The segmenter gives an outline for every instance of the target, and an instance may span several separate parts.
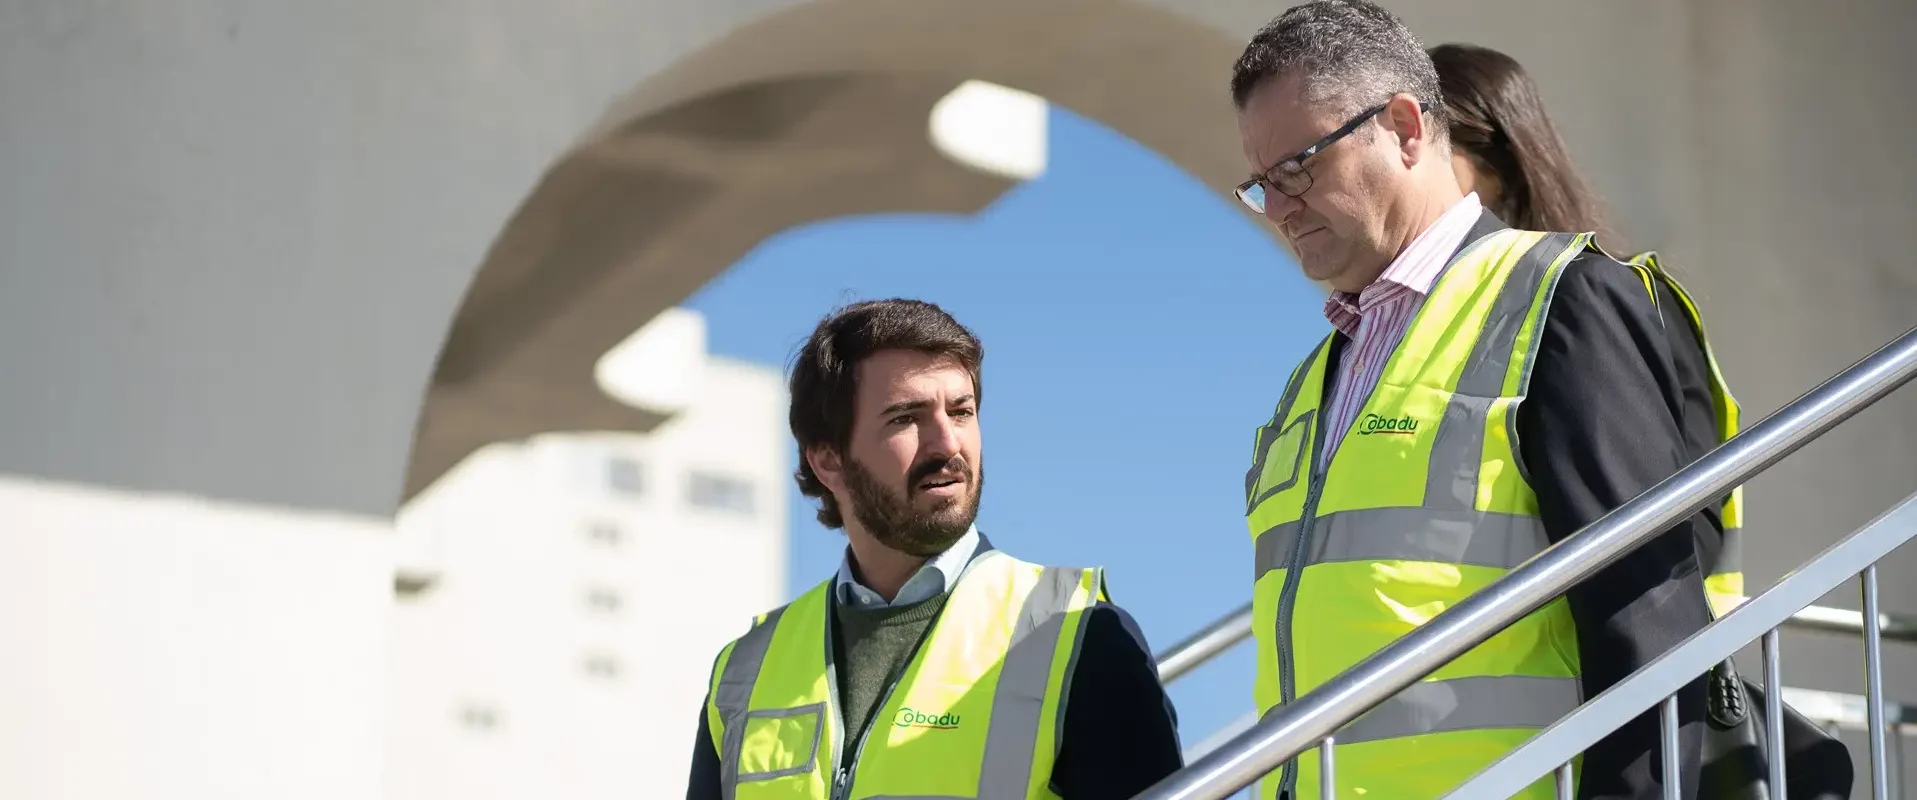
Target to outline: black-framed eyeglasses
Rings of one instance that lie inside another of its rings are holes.
[[[1311,188],[1313,180],[1305,162],[1351,133],[1389,106],[1389,101],[1365,110],[1310,146],[1290,157],[1280,161],[1261,175],[1255,176],[1236,187],[1235,195],[1249,209],[1261,215],[1266,213],[1266,191],[1272,188],[1289,197],[1299,197]],[[1421,112],[1424,105],[1420,103]]]

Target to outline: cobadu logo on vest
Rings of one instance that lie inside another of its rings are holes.
[[[1383,434],[1390,435],[1413,435],[1417,430],[1419,422],[1407,415],[1400,417],[1387,417],[1374,413],[1367,413],[1359,422],[1357,433],[1361,435]]]
[[[949,713],[931,715],[907,707],[900,710],[895,721],[895,726],[903,728],[956,729],[960,723],[960,715]]]

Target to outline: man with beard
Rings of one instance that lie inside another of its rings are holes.
[[[687,800],[849,800],[879,797],[943,797],[994,800],[1131,797],[1182,766],[1174,711],[1160,684],[1149,649],[1130,617],[1108,601],[1101,570],[1028,565],[999,551],[974,527],[982,492],[980,409],[982,346],[972,333],[934,304],[895,299],[854,304],[824,318],[796,358],[790,378],[790,424],[801,454],[797,476],[801,492],[820,501],[819,522],[846,532],[847,554],[837,575],[766,615],[718,654],[695,743]]]

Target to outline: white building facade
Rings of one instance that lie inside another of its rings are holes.
[[[701,323],[687,312],[672,312],[633,339],[645,352],[625,360],[640,380],[627,385],[631,392],[678,395],[678,412],[650,434],[596,433],[553,434],[485,448],[418,497],[399,517],[403,566],[392,630],[387,797],[396,800],[562,797],[580,800],[667,797],[682,793],[711,658],[756,615],[785,601],[788,461],[784,386],[776,371],[704,356]],[[681,382],[668,388],[642,381],[650,373]],[[669,372],[648,369],[667,356],[679,366]]]

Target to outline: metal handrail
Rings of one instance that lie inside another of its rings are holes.
[[[1218,800],[1250,784],[1303,751],[1330,738],[1335,731],[1600,571],[1650,538],[1687,517],[1917,376],[1917,329],[1912,329],[1637,497],[1629,501],[1314,690],[1277,709],[1248,730],[1137,796],[1138,800]]]
[[[1162,684],[1171,684],[1253,636],[1252,605],[1248,603],[1155,655]],[[1862,729],[1865,701],[1861,696],[1828,691],[1784,687],[1785,701],[1808,718],[1850,728]],[[1817,633],[1863,635],[1866,629],[1861,611],[1812,605],[1802,609],[1785,621],[1782,628]],[[1191,762],[1223,745],[1236,735],[1252,727],[1258,715],[1254,712],[1238,717],[1185,749],[1185,761]],[[1908,644],[1917,644],[1917,617],[1885,612],[1879,616],[1882,639]],[[1892,704],[1888,713],[1899,730],[1917,734],[1917,706]]]
[[[1252,604],[1247,604],[1155,655],[1161,681],[1167,686],[1252,636]],[[1784,700],[1808,718],[1848,728],[1863,729],[1866,701],[1862,696],[1830,691],[1783,687]],[[1863,635],[1866,629],[1862,612],[1814,605],[1804,608],[1782,623],[1785,629],[1819,633]],[[1185,760],[1189,763],[1216,749],[1255,724],[1258,715],[1254,711],[1237,718],[1184,749]],[[1890,613],[1880,614],[1881,637],[1885,640],[1917,645],[1917,617]],[[1887,706],[1894,728],[1905,733],[1917,733],[1917,706],[1895,703]]]
[[[1161,681],[1168,684],[1184,676],[1251,637],[1253,604],[1247,603],[1155,656]],[[1811,632],[1861,635],[1865,629],[1863,613],[1859,611],[1813,605],[1803,609],[1784,622],[1783,628]],[[1917,617],[1892,613],[1881,613],[1880,627],[1884,640],[1917,644]]]
[[[1783,702],[1807,719],[1830,729],[1868,731],[1869,699],[1853,693],[1785,686],[1781,692]],[[1257,721],[1258,713],[1252,712],[1238,717],[1185,749],[1184,758],[1189,762],[1217,748],[1239,733],[1250,728]],[[1887,729],[1895,736],[1917,735],[1917,706],[1893,701],[1883,703]]]
[[[1509,797],[1568,762],[1614,730],[1659,704],[1674,715],[1676,706],[1674,693],[1749,643],[1764,638],[1767,716],[1772,742],[1781,738],[1779,707],[1783,692],[1774,631],[1790,614],[1862,573],[1864,604],[1876,605],[1875,563],[1917,535],[1917,495],[1912,495],[1861,529],[1819,554],[1761,595],[1739,606],[1544,730],[1446,795],[1450,798]],[[1871,735],[1873,774],[1879,784],[1871,797],[1886,798],[1882,785],[1886,761],[1881,742],[1886,708],[1880,681],[1872,680],[1865,696],[1879,707],[1866,723]],[[1867,626],[1867,648],[1879,632]],[[1772,759],[1774,768],[1782,766],[1782,759]],[[1664,763],[1677,761],[1667,752]],[[1774,776],[1772,786],[1785,785]]]
[[[1253,604],[1247,603],[1155,656],[1160,681],[1168,684],[1230,649],[1251,636],[1253,628]]]

